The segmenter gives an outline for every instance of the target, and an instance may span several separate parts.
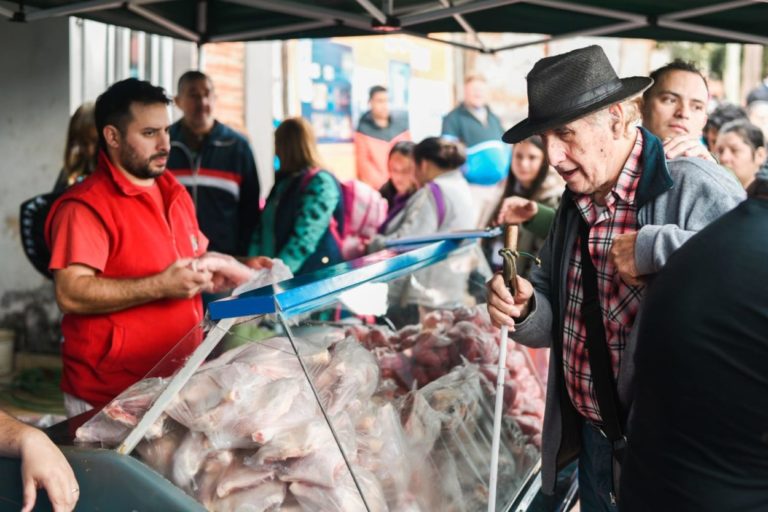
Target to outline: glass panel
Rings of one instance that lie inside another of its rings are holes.
[[[332,360],[322,374],[310,376],[331,423],[339,431],[351,422],[355,426],[350,438],[356,450],[347,453],[352,472],[357,477],[371,510],[487,510],[499,332],[490,323],[484,306],[474,306],[475,300],[469,293],[472,279],[482,289],[490,271],[478,268],[476,246],[456,250],[447,260],[394,280],[366,283],[339,296],[337,300],[302,317],[286,319],[286,330],[297,343],[324,340]],[[527,349],[511,341],[505,362],[507,369],[497,491],[497,510],[511,505],[539,462],[544,391]],[[373,313],[381,309],[382,295],[387,295],[386,315]]]
[[[211,510],[230,510],[258,502],[264,509],[285,510],[394,511],[485,510],[488,497],[495,384],[499,357],[498,331],[490,325],[484,306],[477,306],[469,292],[472,279],[482,283],[487,273],[477,272],[476,246],[455,249],[446,261],[395,279],[393,275],[309,300],[313,308],[297,305],[302,314],[283,313],[200,324],[143,380],[121,395],[80,430],[114,447],[143,419],[150,427],[133,454]],[[504,359],[507,370],[498,487],[498,510],[505,510],[528,480],[539,459],[543,390],[527,351],[513,342]],[[175,393],[171,377],[188,374],[190,379]],[[201,348],[210,346],[212,350],[202,366]],[[413,321],[403,321],[402,310],[412,315]]]

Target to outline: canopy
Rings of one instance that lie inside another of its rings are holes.
[[[30,22],[51,17],[72,15],[204,44],[208,42],[331,37],[396,32],[438,40],[437,33],[465,32],[471,35],[466,42],[446,41],[453,44],[491,53],[521,46],[487,47],[477,32],[504,32],[546,34],[546,38],[529,42],[524,45],[577,36],[608,36],[665,40],[710,41],[768,44],[766,33],[768,5],[765,0],[675,0],[585,0],[569,2],[556,0],[480,0],[462,1],[440,0],[384,0],[378,6],[370,0],[93,0],[81,1],[53,0],[31,0],[15,2],[0,0],[0,15],[19,22]]]

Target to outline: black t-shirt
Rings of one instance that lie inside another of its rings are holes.
[[[635,399],[628,429],[629,446],[622,474],[620,511],[768,511],[768,201],[751,198],[697,234],[671,257],[649,288],[642,313],[636,357]]]

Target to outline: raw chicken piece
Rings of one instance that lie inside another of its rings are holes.
[[[378,407],[368,429],[371,435],[363,436],[358,429],[359,445],[358,460],[361,465],[372,472],[380,482],[386,501],[391,505],[397,504],[400,499],[407,494],[412,472],[420,467],[424,460],[413,456],[409,449],[409,445],[402,427],[398,414],[391,403]]]
[[[300,376],[301,371],[299,362],[288,339],[279,337],[257,342],[250,343],[229,351],[220,357],[225,358],[219,364],[235,362],[243,363],[251,366],[256,373],[274,379]],[[327,364],[331,358],[325,347],[300,340],[298,346],[302,357],[309,370],[312,371]]]
[[[302,482],[308,484],[330,487],[336,486],[339,475],[343,475],[347,471],[345,462],[341,452],[323,418],[317,420],[323,423],[324,429],[312,430],[322,432],[318,437],[315,450],[288,465],[279,478],[286,482]],[[358,451],[357,438],[355,427],[348,414],[343,414],[331,420],[348,460],[354,460]]]
[[[210,507],[211,512],[269,512],[278,511],[286,496],[286,487],[283,483],[272,480],[268,480],[256,486],[248,488],[241,491],[230,494],[223,498],[216,498],[213,502]]]
[[[238,363],[233,363],[226,366],[210,368],[196,372],[168,406],[165,411],[177,421],[192,430],[205,431],[218,425],[218,421],[213,412],[221,403],[233,401],[240,394],[240,388],[244,386],[246,382],[251,383],[255,381],[255,375],[253,375],[249,366]],[[267,380],[263,379],[258,385]]]
[[[336,444],[332,443],[325,446],[304,457],[300,458],[286,467],[285,472],[279,477],[282,482],[301,482],[306,484],[327,487],[334,487],[338,479],[346,470],[345,462]]]
[[[431,408],[426,399],[420,391],[408,395],[403,403],[400,414],[405,416],[404,425],[409,445],[409,450],[415,458],[422,460],[426,459],[440,435],[442,420],[442,415]]]
[[[290,485],[289,489],[305,512],[356,512],[366,510],[356,486],[348,472],[335,488],[328,488],[295,482]],[[355,475],[364,495],[369,508],[371,512],[385,512],[389,511],[380,486],[374,475],[360,467],[355,470]]]
[[[332,447],[336,449],[331,433],[326,423],[321,419],[315,419],[293,428],[278,431],[268,443],[259,449],[253,459],[254,464],[262,464],[283,461],[288,459],[307,456],[317,450]]]
[[[278,380],[261,385],[260,379],[255,379],[252,385],[245,385],[232,401],[220,404],[212,413],[212,418],[215,418],[205,430],[212,444],[218,448],[249,448],[268,440],[265,434],[272,425],[285,426],[286,422],[280,420],[288,413],[296,399],[303,400],[300,394],[303,386],[307,386],[306,382],[296,378]]]
[[[222,480],[224,475],[234,460],[234,453],[229,450],[221,450],[219,451],[210,453],[202,465],[201,469],[194,479],[193,488],[195,492],[194,495],[198,501],[208,508],[210,508],[212,503],[217,497],[217,487]]]
[[[136,450],[144,462],[159,473],[165,476],[170,474],[178,448],[188,431],[180,425],[176,424],[172,427],[169,427],[163,436],[149,441],[144,440],[136,446]]]
[[[372,354],[361,346],[352,338],[348,338],[334,345],[331,361],[326,369],[319,373],[315,380],[315,384],[321,399],[327,410],[332,416],[341,412],[349,402],[355,399],[363,401],[369,400],[378,386],[379,374],[379,369]]]
[[[254,277],[254,271],[249,267],[239,262],[233,256],[215,252],[208,252],[193,261],[193,269],[203,272],[207,271],[213,273],[213,293],[218,293],[230,290],[250,280]]]
[[[269,466],[264,466],[258,469],[245,465],[242,455],[230,464],[223,473],[216,488],[216,497],[223,498],[234,492],[238,492],[251,487],[262,484],[264,481],[275,480],[276,474],[276,468]]]
[[[422,326],[424,330],[433,330],[442,331],[447,330],[450,326],[454,324],[454,313],[450,310],[435,310],[425,315],[422,321]]]
[[[177,486],[190,493],[194,490],[195,486],[194,479],[207,457],[213,450],[210,444],[204,434],[197,432],[189,432],[179,446],[175,456],[171,473],[171,479]]]
[[[76,438],[77,442],[98,443],[108,446],[116,446],[122,442],[129,433],[138,423],[141,418],[167,383],[166,379],[158,378],[150,378],[139,381],[124,391],[87,422],[77,429]],[[163,413],[145,434],[145,439],[152,439],[162,436],[164,432],[164,424],[167,417]]]
[[[108,404],[103,410],[111,419],[132,427],[136,425],[140,419],[166,385],[166,379],[160,378],[148,378],[140,381],[131,386]]]

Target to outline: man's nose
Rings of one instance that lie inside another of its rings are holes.
[[[564,160],[564,152],[562,146],[559,141],[553,140],[548,140],[546,143],[546,149],[547,155],[546,155],[550,165],[555,166],[555,167]]]
[[[158,139],[157,148],[158,151],[166,151],[166,152],[170,151],[170,137],[169,132],[163,131]]]
[[[690,116],[690,107],[684,102],[680,102],[676,111],[677,116],[683,118],[688,119]]]

